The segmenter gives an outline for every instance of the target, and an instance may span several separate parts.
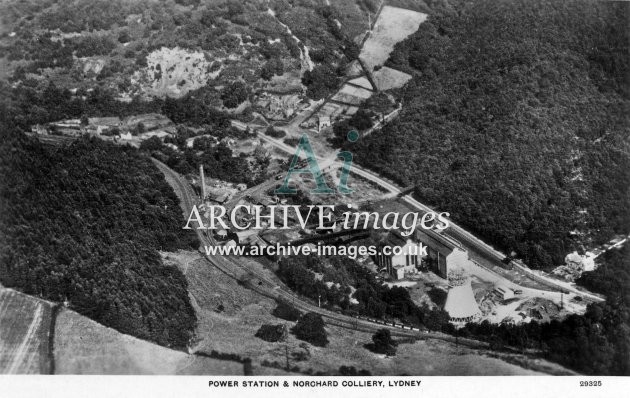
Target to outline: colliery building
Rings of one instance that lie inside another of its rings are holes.
[[[390,232],[384,242],[380,243],[380,249],[386,246],[392,247],[397,246],[403,249],[386,255],[381,252],[375,256],[375,261],[379,268],[385,268],[390,276],[395,280],[399,280],[417,273],[421,265],[426,266],[442,278],[446,279],[450,270],[454,269],[465,268],[469,260],[467,251],[454,239],[432,230],[416,230],[414,234],[406,238],[395,232]],[[421,244],[427,247],[425,256],[422,252]]]

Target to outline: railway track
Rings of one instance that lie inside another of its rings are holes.
[[[419,339],[437,339],[450,342],[455,342],[473,348],[487,348],[488,344],[480,341],[468,339],[457,339],[450,335],[425,331],[406,325],[361,317],[354,317],[341,314],[321,308],[303,300],[292,292],[251,269],[247,269],[237,262],[235,256],[208,256],[204,251],[204,256],[209,262],[223,273],[261,295],[276,300],[283,300],[290,303],[301,312],[313,312],[322,316],[327,324],[354,330],[373,333],[382,328],[389,329],[393,336]],[[165,176],[167,181],[173,188],[180,199],[184,218],[187,219],[191,209],[196,204],[197,196],[187,182],[178,174],[163,163],[155,159],[151,160]],[[217,245],[212,236],[205,231],[196,230],[202,245]]]

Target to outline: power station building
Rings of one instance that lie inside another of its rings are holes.
[[[467,264],[469,260],[467,251],[454,239],[432,230],[417,230],[415,234],[416,240],[423,243],[427,248],[427,257],[422,261],[426,261],[431,270],[441,277],[447,279],[449,270],[456,268],[467,268]]]
[[[417,230],[414,234],[406,238],[396,232],[391,231],[379,249],[385,246],[397,246],[401,248],[397,254],[392,253],[386,255],[381,252],[375,256],[375,261],[379,268],[386,268],[388,274],[395,280],[403,279],[406,275],[416,273],[421,265],[428,266],[431,270],[444,279],[448,277],[449,270],[456,268],[466,268],[469,259],[467,251],[455,240],[432,230]],[[426,246],[426,256],[422,251],[422,246]]]
[[[380,269],[385,268],[387,272],[393,279],[398,280],[402,279],[407,275],[417,273],[422,260],[420,243],[410,238],[405,238],[396,232],[390,232],[386,240],[379,245],[379,254],[376,255],[375,260]],[[400,248],[398,254],[383,254],[382,251],[385,246]]]

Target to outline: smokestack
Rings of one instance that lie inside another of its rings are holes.
[[[201,184],[201,195],[202,203],[203,203],[206,197],[206,191],[205,178],[204,174],[203,165],[200,165],[199,168],[200,172]]]

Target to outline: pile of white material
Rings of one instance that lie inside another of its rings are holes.
[[[581,276],[582,272],[589,271],[593,271],[596,267],[595,261],[596,255],[591,252],[587,252],[583,255],[577,254],[579,253],[575,251],[568,254],[565,258],[565,264],[557,267],[552,272],[552,273],[563,278],[568,281],[573,282]]]
[[[590,252],[586,252],[583,256],[574,251],[565,257],[565,262],[567,266],[572,266],[580,269],[583,271],[593,271],[595,268],[595,260],[596,255]]]

